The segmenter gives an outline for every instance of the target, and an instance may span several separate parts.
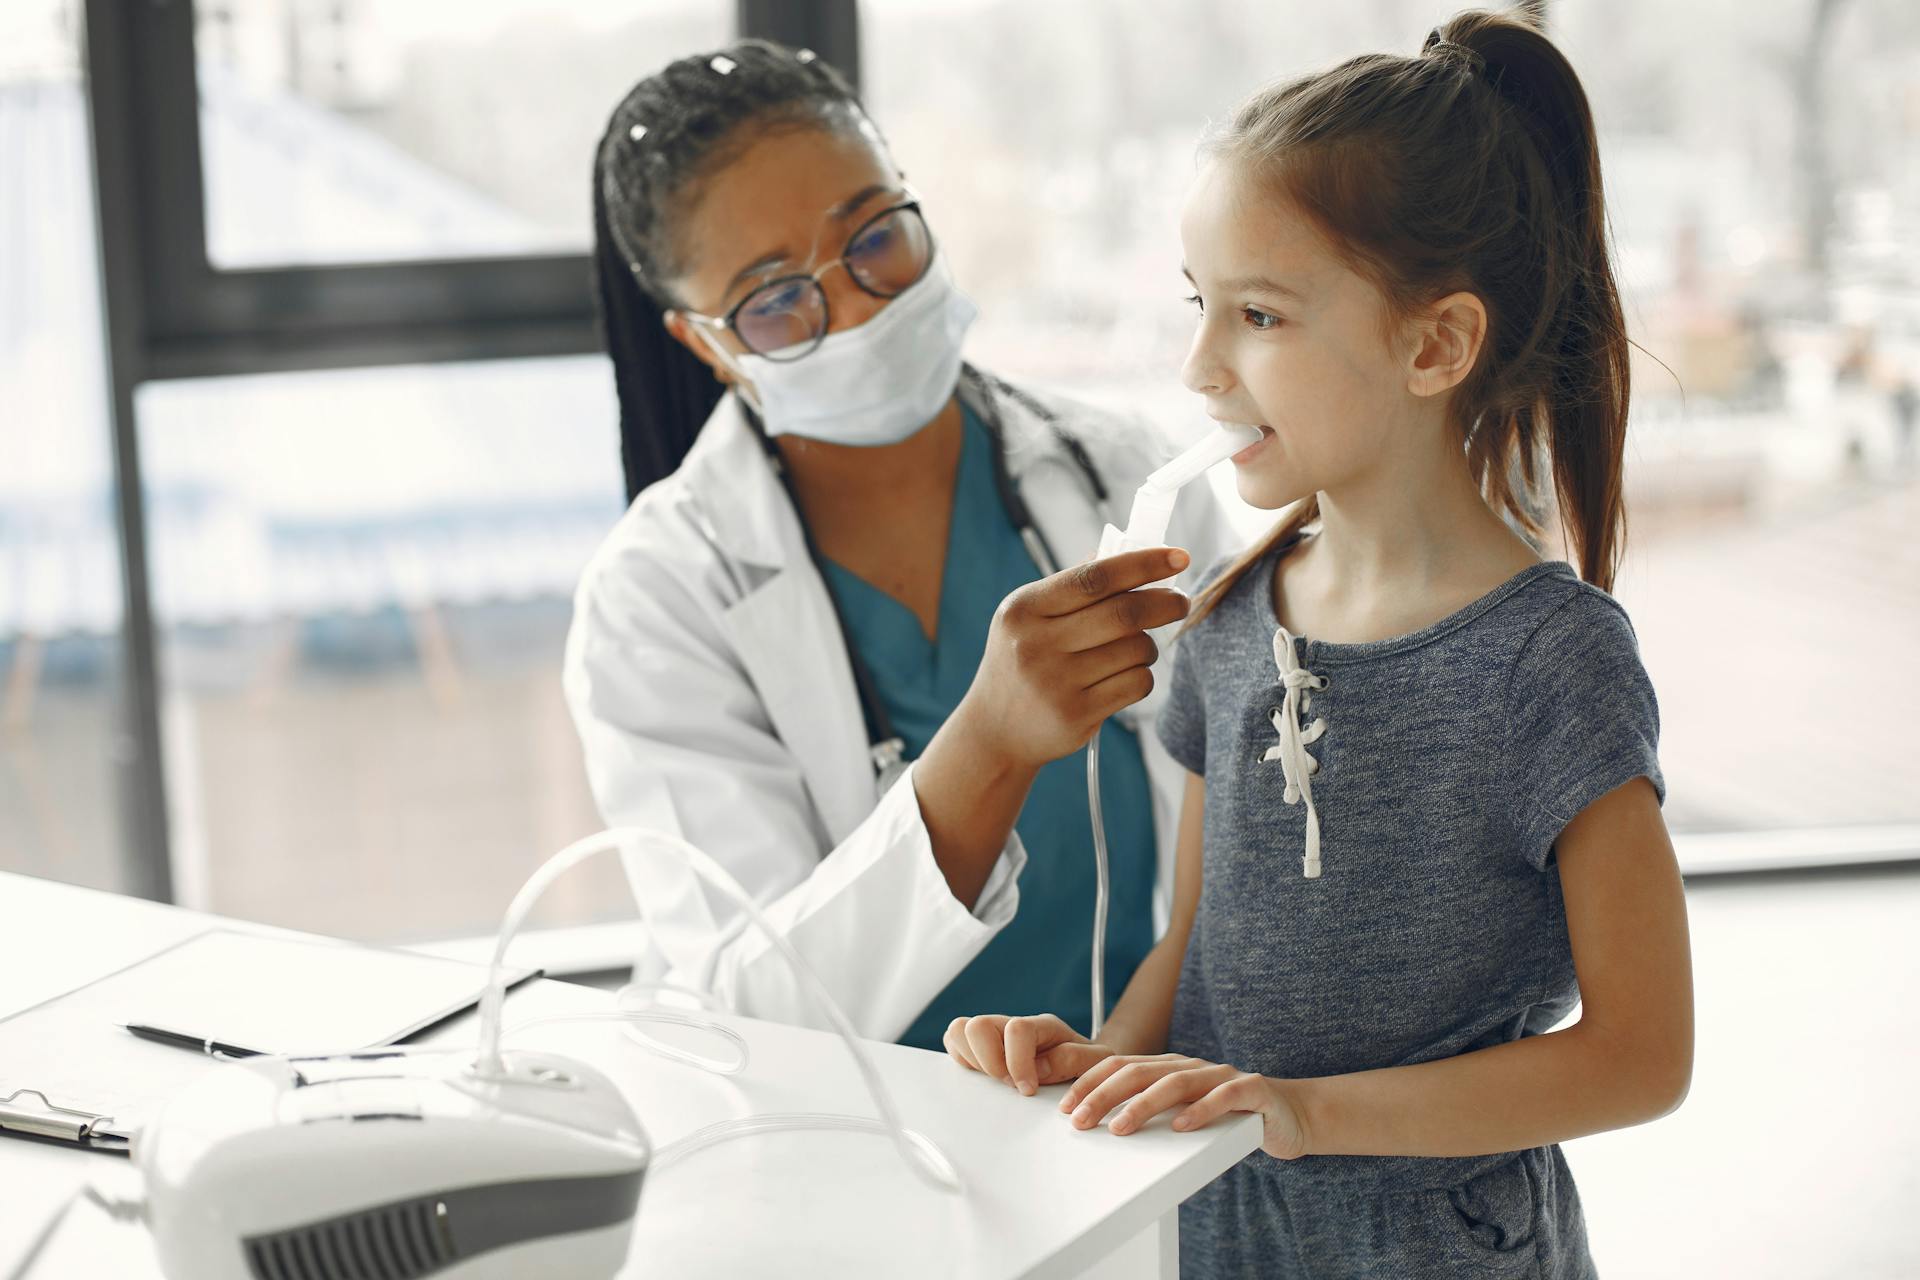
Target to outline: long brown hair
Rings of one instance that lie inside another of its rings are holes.
[[[1457,289],[1473,292],[1488,309],[1488,336],[1475,367],[1449,398],[1449,412],[1484,498],[1536,538],[1543,530],[1531,503],[1542,461],[1550,463],[1561,520],[1585,580],[1610,591],[1625,539],[1621,476],[1629,391],[1628,341],[1610,257],[1595,130],[1588,100],[1569,62],[1543,34],[1515,16],[1468,10],[1432,31],[1420,56],[1367,55],[1252,95],[1205,148],[1216,161],[1249,164],[1312,221],[1349,266],[1377,284],[1392,311],[1403,316]],[[1318,518],[1317,497],[1308,496],[1198,597],[1189,624],[1202,618],[1251,566]]]

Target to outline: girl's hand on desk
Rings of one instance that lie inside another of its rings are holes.
[[[1112,1054],[1111,1048],[1087,1040],[1054,1014],[1026,1016],[988,1015],[955,1018],[943,1037],[946,1050],[960,1063],[1011,1085],[1030,1097],[1039,1086],[1071,1080]]]
[[[1173,1129],[1194,1130],[1229,1112],[1260,1113],[1264,1123],[1263,1151],[1279,1159],[1295,1159],[1308,1152],[1308,1139],[1302,1116],[1283,1082],[1183,1055],[1164,1054],[1151,1056],[1110,1056],[1082,1074],[1063,1098],[1060,1110],[1071,1115],[1075,1128],[1089,1129],[1112,1113],[1108,1129],[1118,1136],[1136,1131],[1161,1112],[1184,1106],[1172,1120]]]

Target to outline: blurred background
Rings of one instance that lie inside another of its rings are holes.
[[[610,107],[634,81],[670,59],[752,32],[811,46],[856,77],[982,315],[969,354],[982,366],[1150,413],[1174,439],[1197,432],[1200,407],[1176,382],[1188,335],[1175,224],[1201,131],[1256,85],[1376,48],[1409,52],[1458,5],[1411,0],[1050,0],[159,0],[7,0],[0,12],[0,867],[373,942],[480,935],[541,856],[598,826],[558,682],[576,574],[623,507],[611,380],[592,331],[586,262],[590,155]],[[1845,981],[1872,986],[1877,944],[1913,928],[1912,900],[1822,870],[1920,858],[1920,440],[1920,7],[1903,0],[1549,0],[1531,5],[1580,71],[1593,102],[1637,358],[1628,471],[1631,547],[1620,584],[1661,700],[1669,817],[1694,884],[1722,871],[1731,950],[1701,962],[1761,1017],[1800,957],[1867,947]],[[573,927],[632,916],[618,873],[583,873],[555,889],[540,919]],[[1773,1274],[1920,1275],[1920,1254],[1871,1241],[1840,1271],[1768,1244]],[[1861,1002],[1910,1012],[1873,1050],[1920,1057],[1913,964]],[[1911,1159],[1854,1171],[1888,1206],[1920,1199]],[[1742,1052],[1819,1058],[1845,1036],[1749,1043]],[[1805,932],[1830,898],[1837,936]]]
[[[596,825],[556,677],[574,577],[622,507],[610,376],[591,348],[585,281],[590,153],[613,101],[663,61],[730,40],[754,8],[704,0],[175,0],[168,35],[122,51],[141,65],[104,107],[163,115],[110,185],[138,245],[202,260],[123,263],[126,319],[127,442],[140,493],[119,494],[79,0],[9,0],[0,25],[0,866],[110,888],[163,884],[192,905],[298,927],[387,939],[480,932],[533,859]],[[1637,353],[1630,464],[1631,552],[1620,584],[1662,699],[1671,825],[1690,834],[1863,827],[1841,844],[1885,843],[1887,826],[1920,826],[1915,647],[1920,638],[1920,8],[1893,0],[1553,0],[1546,19],[1592,94]],[[1149,412],[1174,437],[1197,430],[1200,409],[1175,376],[1189,333],[1175,228],[1198,136],[1253,86],[1368,49],[1413,47],[1452,4],[1108,0],[892,0],[856,6],[769,5],[773,18],[832,39],[853,18],[864,93],[983,314],[970,353],[983,366]],[[138,726],[125,725],[123,519],[140,515],[168,873],[138,866],[155,833],[129,829],[118,772],[144,764]],[[554,918],[586,919],[626,908],[587,891]],[[389,334],[398,305],[422,319]],[[375,885],[397,908],[366,910]]]

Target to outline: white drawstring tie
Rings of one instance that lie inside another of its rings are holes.
[[[1307,753],[1306,747],[1322,738],[1326,729],[1325,720],[1317,718],[1303,730],[1300,723],[1301,716],[1311,709],[1311,691],[1327,688],[1328,680],[1301,667],[1294,654],[1294,637],[1282,626],[1274,635],[1273,648],[1276,666],[1285,692],[1283,705],[1272,712],[1272,723],[1280,739],[1263,754],[1263,762],[1280,761],[1285,782],[1284,800],[1289,805],[1304,801],[1306,808],[1306,839],[1303,869],[1304,878],[1318,878],[1321,873],[1319,820],[1311,789],[1310,777],[1319,771],[1319,761]]]

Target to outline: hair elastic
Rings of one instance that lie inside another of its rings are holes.
[[[1471,74],[1482,74],[1485,70],[1485,60],[1483,55],[1470,47],[1448,39],[1442,35],[1439,27],[1431,30],[1423,46],[1422,53],[1442,61],[1451,62],[1465,67]]]

